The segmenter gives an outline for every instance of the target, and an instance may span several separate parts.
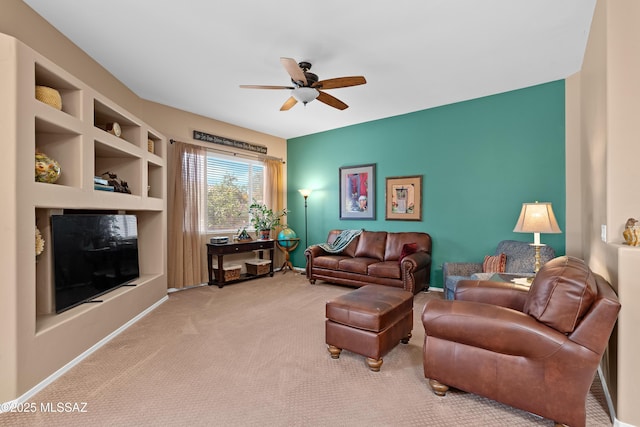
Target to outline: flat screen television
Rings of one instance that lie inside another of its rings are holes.
[[[129,284],[139,277],[137,218],[133,215],[105,214],[65,214],[51,216],[52,249],[55,290],[55,309],[57,314],[83,303],[92,301],[97,297],[124,285]]]

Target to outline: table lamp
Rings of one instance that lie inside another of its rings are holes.
[[[540,243],[540,233],[561,233],[552,208],[552,204],[547,202],[537,202],[533,203],[523,203],[521,212],[513,232],[534,233],[534,243],[530,245],[535,247],[535,267],[534,272],[537,274],[541,266],[541,261],[540,248],[545,245]]]

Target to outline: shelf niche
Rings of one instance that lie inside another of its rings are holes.
[[[107,134],[106,128],[109,123],[118,123],[121,129],[121,135],[118,137],[114,135],[115,138],[119,138],[132,144],[137,147],[141,147],[141,129],[140,124],[137,123],[103,103],[96,99],[94,99],[94,126],[102,130]]]
[[[61,172],[59,177],[55,184],[79,188],[82,180],[81,173],[82,169],[81,158],[82,154],[81,145],[81,135],[57,125],[36,117],[35,122],[35,140],[34,155],[36,150],[46,155],[59,163]],[[46,186],[52,184],[42,183]]]
[[[82,120],[81,113],[82,110],[81,105],[81,90],[45,67],[39,63],[35,61],[35,85],[49,87],[56,90],[60,93],[62,101],[62,112]],[[35,86],[34,88],[34,98],[35,96]]]

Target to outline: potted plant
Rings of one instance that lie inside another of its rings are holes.
[[[262,239],[269,239],[270,230],[281,224],[281,218],[289,212],[286,208],[275,212],[262,203],[259,203],[254,200],[252,204],[249,207],[249,212],[251,219],[251,223],[255,229],[258,236]]]

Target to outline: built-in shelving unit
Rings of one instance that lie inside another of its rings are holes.
[[[26,392],[113,332],[166,296],[166,191],[166,140],[159,132],[47,59],[12,37],[0,33],[0,93],[16,95],[0,97],[0,127],[3,131],[3,146],[5,177],[1,192],[4,206],[0,213],[0,234],[5,252],[0,259],[5,283],[0,289],[0,341],[9,344],[9,354],[0,354],[0,403],[13,400]],[[122,287],[102,296],[100,304],[85,304],[59,314],[55,314],[50,225],[50,215],[63,213],[65,209],[127,213],[137,215],[140,274],[135,287]],[[37,182],[34,178],[34,154],[38,150],[59,162],[62,173],[54,184]],[[94,177],[106,172],[114,173],[128,184],[131,194],[94,190]],[[35,85],[50,87],[58,91],[62,100],[62,110],[35,99]],[[34,243],[36,225],[45,239],[45,250],[36,258]],[[105,130],[113,122],[118,122],[122,131],[119,137]]]

